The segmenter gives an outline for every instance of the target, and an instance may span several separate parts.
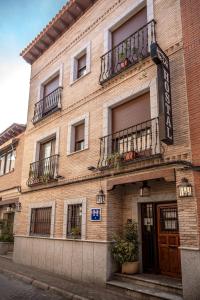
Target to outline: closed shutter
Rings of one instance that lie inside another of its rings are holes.
[[[51,93],[59,87],[59,76],[57,76],[54,78],[44,86],[44,97],[45,97]]]
[[[146,93],[142,95],[121,105],[117,106],[117,107],[112,109],[112,133],[122,130],[141,123],[151,119],[150,112],[150,93]]]
[[[112,47],[114,47],[127,38],[143,26],[147,23],[147,10],[145,6],[144,8],[139,11],[138,13],[133,16],[127,21],[119,27],[114,31],[112,33]]]
[[[86,72],[86,54],[83,55],[83,56],[78,59],[78,63],[77,74],[77,78],[79,78],[85,74]]]

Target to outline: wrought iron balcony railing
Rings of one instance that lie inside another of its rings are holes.
[[[150,55],[150,44],[156,41],[155,26],[155,22],[156,21],[152,20],[130,36],[126,39],[121,42],[116,46],[106,53],[101,57],[101,71],[99,80],[101,84],[115,76],[123,71],[128,68],[139,62]]]
[[[35,162],[30,164],[29,176],[27,184],[29,186],[40,183],[46,183],[52,180],[55,180],[57,175],[58,167],[58,155],[54,155],[49,157]]]
[[[34,115],[32,120],[34,124],[35,123],[40,120],[46,116],[59,109],[61,109],[61,101],[62,91],[62,87],[59,87],[51,93],[35,104],[34,111]]]
[[[138,124],[120,131],[100,138],[100,158],[98,164],[98,168],[118,167],[121,164],[128,162],[150,158],[156,155],[160,154],[159,126],[158,119],[159,118],[155,118],[139,124]]]

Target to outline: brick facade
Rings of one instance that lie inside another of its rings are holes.
[[[189,106],[188,112],[188,97],[196,97],[192,102],[196,103],[197,95],[192,94],[193,89],[188,90],[187,72],[191,72],[186,62],[188,47],[183,41],[180,5],[179,1],[147,0],[148,17],[156,19],[156,34],[158,43],[168,56],[170,61],[172,102],[174,134],[174,144],[170,146],[161,143],[161,157],[136,162],[119,170],[106,170],[102,172],[92,172],[88,170],[89,166],[98,166],[100,144],[99,138],[103,136],[108,122],[105,112],[105,108],[109,103],[128,99],[139,91],[149,91],[152,82],[157,85],[157,67],[149,57],[110,80],[103,85],[99,85],[100,65],[100,58],[104,53],[108,43],[106,33],[113,23],[126,13],[130,13],[130,9],[143,1],[121,0],[111,0],[108,5],[107,1],[99,0],[68,30],[32,64],[27,128],[24,146],[24,154],[22,176],[22,193],[21,200],[23,208],[18,220],[19,224],[17,235],[27,238],[29,231],[28,217],[30,205],[34,203],[44,203],[50,201],[56,201],[54,230],[53,238],[58,239],[63,238],[64,203],[67,199],[86,198],[87,215],[86,220],[86,241],[109,241],[115,232],[120,231],[123,223],[130,219],[140,220],[140,213],[138,208],[141,202],[139,195],[139,189],[141,185],[141,179],[144,173],[144,180],[148,180],[148,170],[161,172],[170,167],[175,175],[173,182],[166,182],[161,175],[157,180],[150,181],[151,189],[151,198],[142,200],[146,201],[159,202],[177,201],[178,206],[181,247],[199,248],[199,226],[197,222],[198,192],[188,199],[179,199],[177,188],[183,177],[187,177],[190,183],[194,186],[197,180],[191,170],[185,170],[184,166],[190,166],[192,162],[198,161],[197,148],[197,143],[191,148],[195,132],[191,126],[195,127],[197,118],[189,117],[190,113],[195,111]],[[27,187],[30,163],[34,162],[36,145],[40,137],[53,131],[57,131],[59,162],[58,173],[59,177],[58,181],[32,187]],[[34,124],[32,122],[35,103],[39,101],[41,84],[57,70],[62,70],[62,109]],[[87,113],[89,121],[88,140],[88,149],[67,155],[68,130],[70,122]],[[79,48],[89,43],[91,47],[91,70],[88,74],[70,85],[70,74],[72,58]],[[106,191],[109,178],[120,178],[128,174],[138,174],[134,185],[129,184],[117,186],[113,191]],[[102,207],[102,222],[90,222],[90,209],[95,207]],[[154,93],[150,96],[153,100],[151,108],[151,116],[158,117],[158,103],[157,86],[155,86]],[[104,205],[96,204],[96,195],[100,188],[100,182],[107,197]],[[22,262],[16,253],[16,260]]]

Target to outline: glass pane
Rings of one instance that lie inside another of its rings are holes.
[[[14,170],[15,166],[16,150],[13,150],[11,157],[12,159],[11,160],[11,164],[10,169],[11,171]]]
[[[7,154],[6,159],[6,166],[5,173],[6,173],[10,172],[10,168],[11,160],[12,153],[11,152]]]
[[[5,156],[1,156],[3,157],[0,157],[0,175],[3,175],[4,174],[5,160]]]

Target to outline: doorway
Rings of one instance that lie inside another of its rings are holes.
[[[141,207],[142,243],[142,250],[143,270],[144,272],[161,274],[166,275],[173,277],[181,277],[181,270],[180,255],[179,244],[180,246],[179,232],[178,219],[177,204],[173,202],[161,204],[162,203],[143,203]]]

